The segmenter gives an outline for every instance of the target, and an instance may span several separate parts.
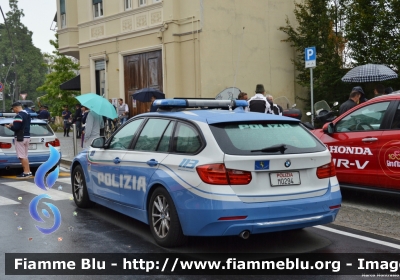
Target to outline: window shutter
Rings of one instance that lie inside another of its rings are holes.
[[[65,4],[65,0],[60,0],[60,14],[66,14]]]
[[[105,70],[105,60],[98,60],[100,61],[95,61],[95,70]]]
[[[102,0],[93,0],[93,5],[100,3],[102,3]]]

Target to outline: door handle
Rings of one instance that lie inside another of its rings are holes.
[[[362,142],[374,142],[378,140],[378,138],[372,137],[366,137],[368,138],[364,138],[363,137]]]
[[[119,164],[121,161],[117,156],[113,161],[115,164]]]
[[[153,167],[157,165],[158,165],[158,161],[154,160],[156,159],[152,159],[146,162],[149,166]]]

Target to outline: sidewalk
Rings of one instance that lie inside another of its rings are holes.
[[[72,132],[70,132],[70,137],[65,137],[63,136],[63,132],[57,132],[55,133],[60,142],[61,147],[60,145],[62,155],[61,162],[62,163],[69,166],[71,162],[75,155],[74,156],[74,152],[73,141]],[[76,139],[77,147],[77,154],[81,152],[82,151],[81,144],[81,139]]]

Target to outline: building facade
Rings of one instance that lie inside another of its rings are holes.
[[[181,97],[192,98],[214,98],[224,89],[236,87],[252,96],[257,84],[263,84],[267,92],[275,97],[285,96],[294,103],[295,94],[302,90],[295,82],[295,68],[291,61],[295,55],[294,49],[287,43],[281,42],[287,36],[277,28],[285,25],[287,15],[292,23],[296,22],[293,12],[294,8],[294,1],[265,0],[67,0],[57,0],[57,18],[60,53],[72,56],[80,60],[81,93],[95,92],[109,98],[123,98],[130,107],[131,116],[148,110],[150,103],[133,102],[129,95],[141,88],[150,87],[163,91],[167,98]]]

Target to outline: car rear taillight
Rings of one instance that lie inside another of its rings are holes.
[[[247,171],[228,169],[226,169],[224,164],[211,164],[207,165],[198,166],[196,169],[202,181],[209,184],[218,185],[245,185],[250,183],[252,179],[251,172]]]
[[[317,170],[316,174],[319,179],[329,178],[335,176],[336,176],[336,172],[335,167],[333,162],[329,162],[331,163],[324,165],[317,168]]]
[[[49,145],[53,146],[54,147],[58,147],[60,146],[60,142],[58,138],[57,137],[54,141],[46,142],[45,146],[48,147],[49,147]]]
[[[9,149],[13,146],[11,145],[13,144],[9,143],[0,142],[0,148],[3,149]]]

